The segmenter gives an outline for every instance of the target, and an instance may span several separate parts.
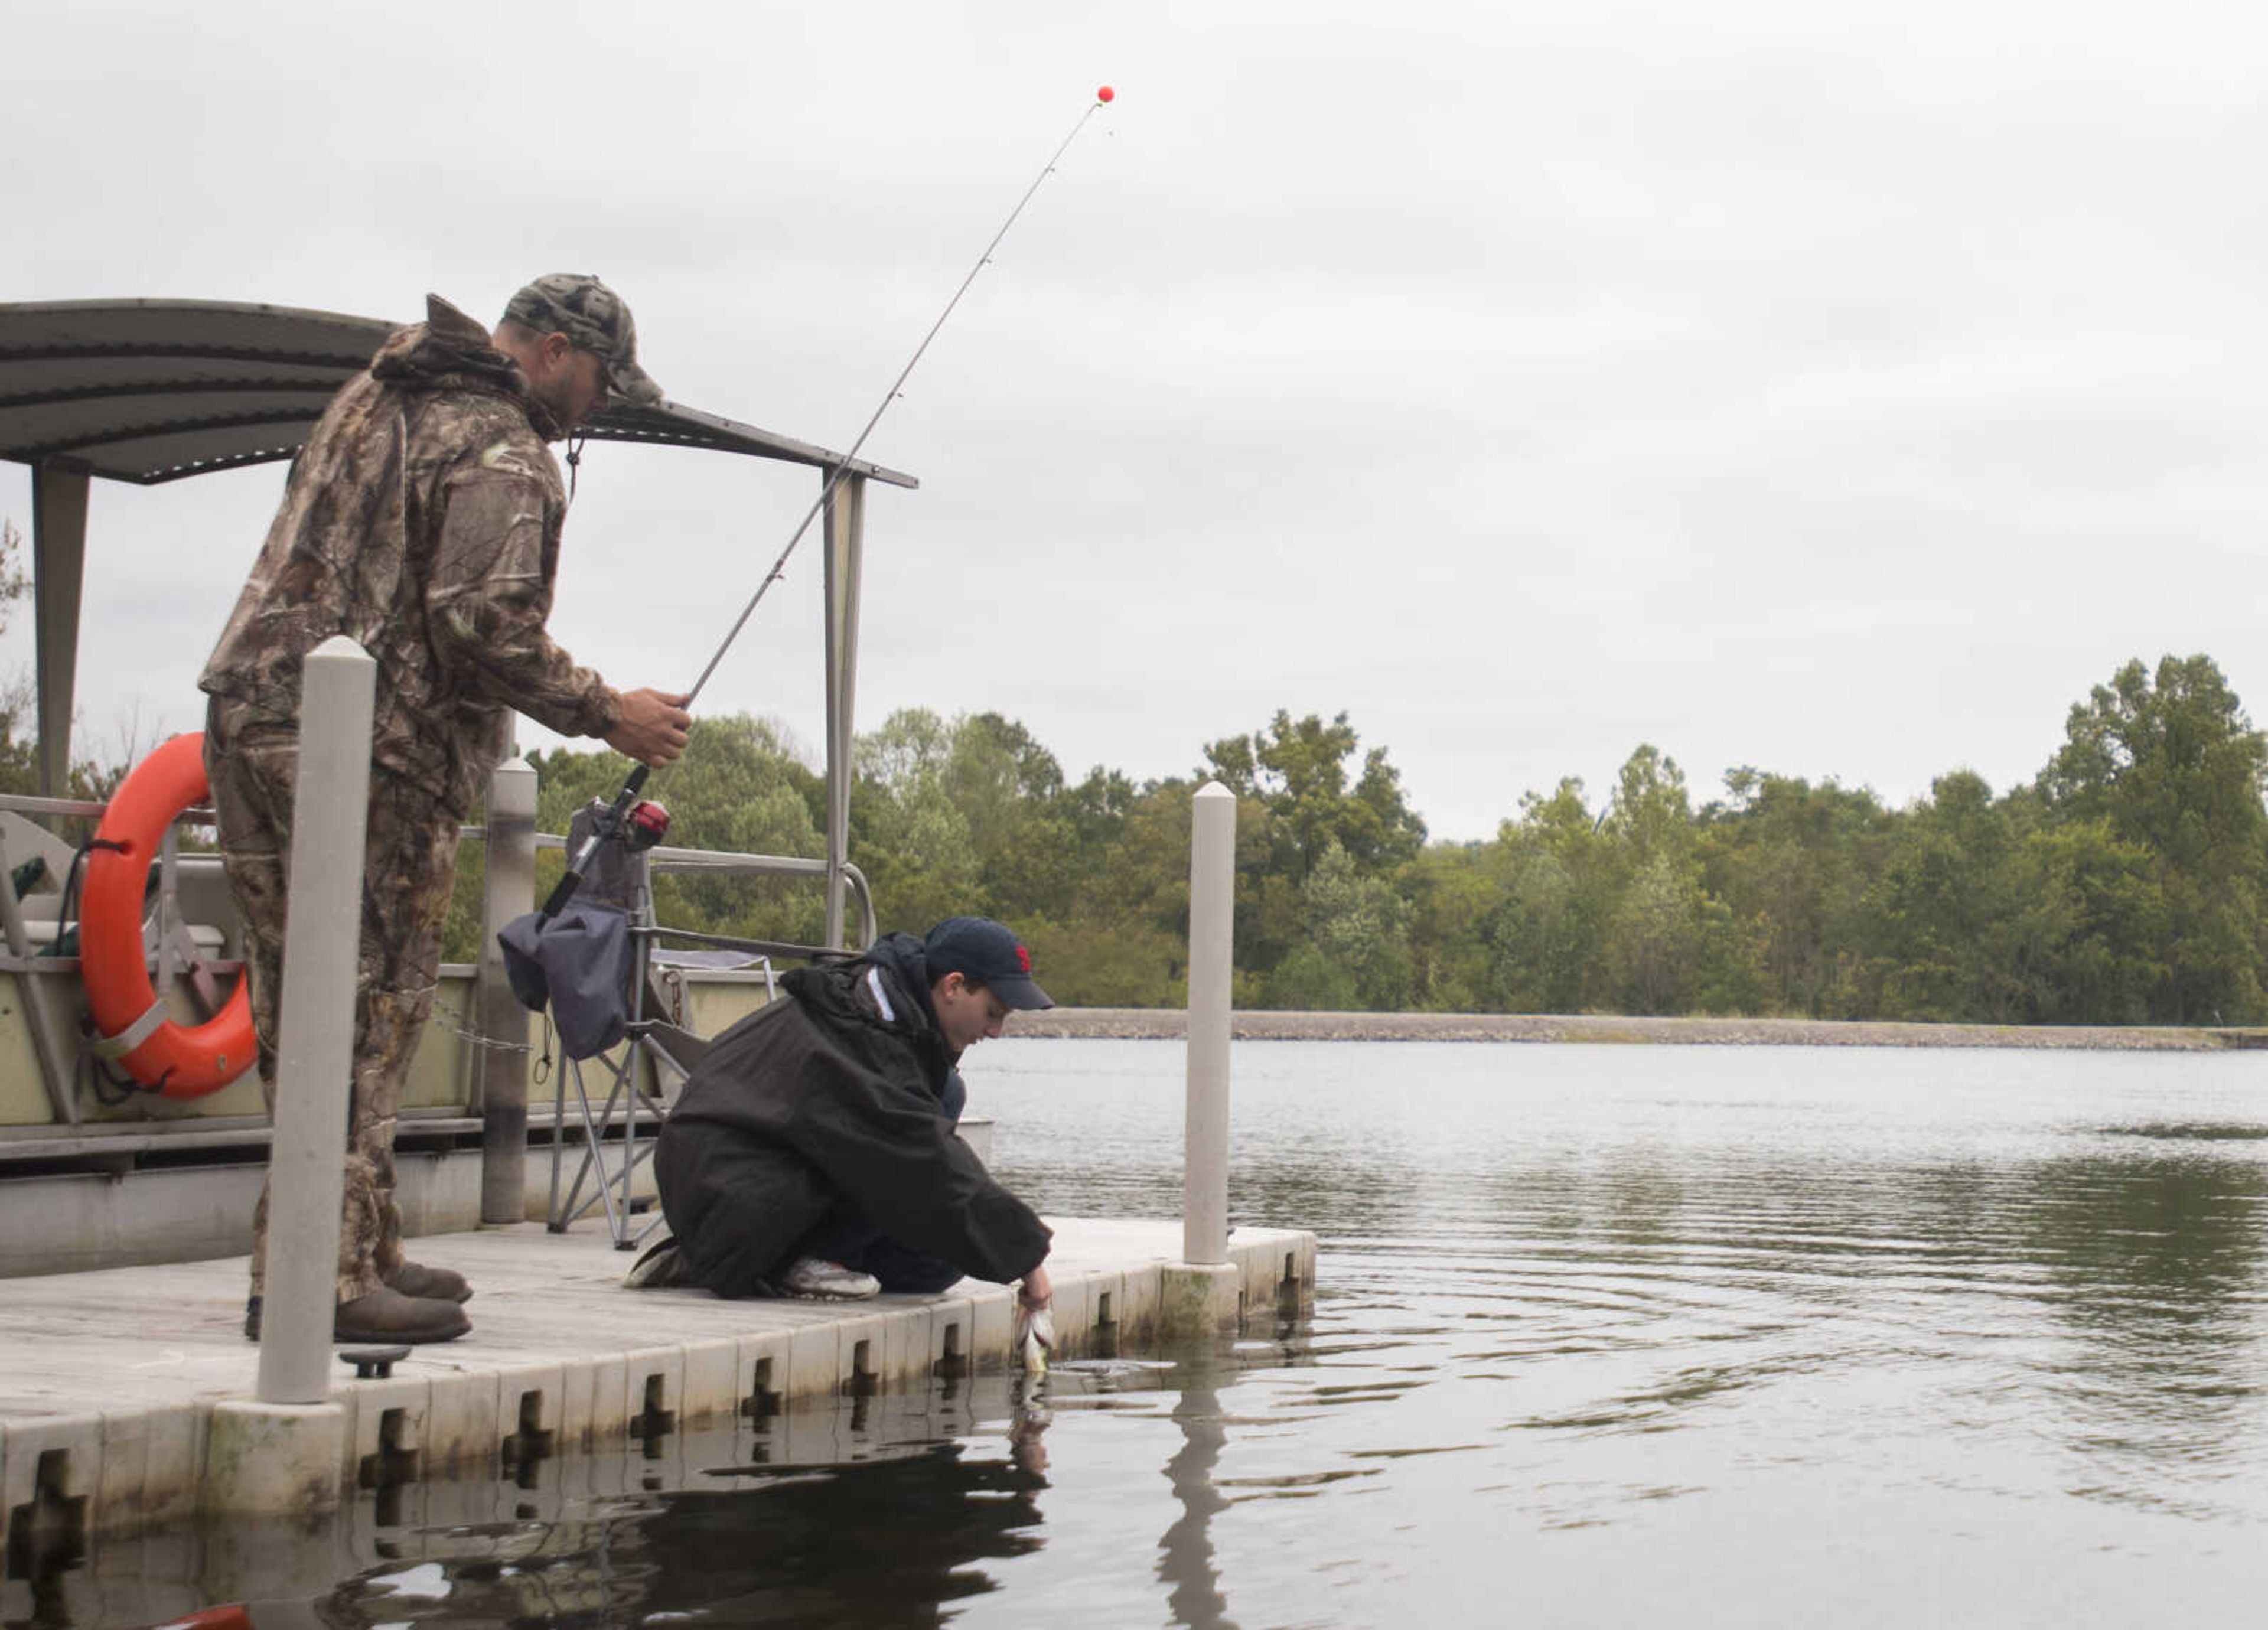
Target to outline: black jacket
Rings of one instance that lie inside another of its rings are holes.
[[[755,1294],[792,1262],[797,1245],[843,1199],[856,1206],[898,1243],[948,1260],[972,1276],[1002,1283],[1020,1278],[1045,1258],[1050,1232],[1028,1207],[998,1184],[958,1135],[946,1101],[955,1060],[934,1020],[920,941],[893,933],[856,961],[793,970],[780,981],[785,996],[726,1029],[696,1068],[659,1135],[655,1172],[665,1213],[684,1260],[700,1281],[723,1295]]]

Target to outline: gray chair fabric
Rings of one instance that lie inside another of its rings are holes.
[[[627,1033],[635,955],[626,912],[612,906],[576,900],[550,919],[531,912],[507,925],[498,936],[514,995],[534,1011],[549,1002],[563,1051],[578,1060],[595,1056],[619,1043]]]

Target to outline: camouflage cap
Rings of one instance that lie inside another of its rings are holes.
[[[662,400],[662,389],[635,361],[635,325],[628,306],[594,275],[562,273],[541,276],[513,295],[505,310],[504,318],[543,333],[558,332],[600,358],[607,367],[612,406],[650,406]]]

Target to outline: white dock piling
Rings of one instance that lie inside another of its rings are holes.
[[[343,1172],[342,1155],[350,1078],[375,664],[353,640],[335,635],[305,659],[278,1052],[257,1399],[266,1405],[320,1404],[328,1394]]]
[[[1229,1261],[1227,1189],[1236,799],[1218,781],[1207,784],[1193,797],[1189,951],[1183,1259],[1189,1265],[1218,1265]]]

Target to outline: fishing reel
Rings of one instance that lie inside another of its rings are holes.
[[[665,806],[656,800],[645,800],[637,803],[626,813],[621,830],[622,841],[631,853],[652,849],[666,837],[670,822],[670,815]]]

